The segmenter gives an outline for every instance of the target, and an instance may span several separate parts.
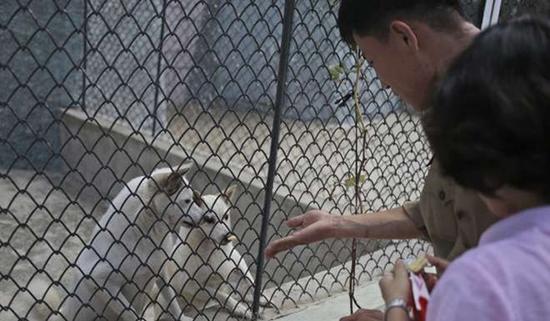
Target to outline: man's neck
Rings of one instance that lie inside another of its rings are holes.
[[[431,43],[431,52],[433,60],[435,63],[436,73],[438,76],[445,72],[455,58],[466,49],[477,35],[479,34],[480,30],[472,24],[468,22],[464,22],[455,33],[439,33],[439,35],[433,37],[433,41]]]

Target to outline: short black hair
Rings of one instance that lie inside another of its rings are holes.
[[[453,30],[456,24],[458,18],[465,19],[463,13],[459,0],[342,0],[340,6],[338,16],[338,27],[342,37],[350,46],[355,47],[354,34],[361,36],[374,36],[380,39],[385,39],[389,31],[389,23],[394,19],[412,19],[425,22],[433,28],[439,30]]]
[[[438,86],[431,109],[427,111],[423,117],[425,131],[435,156],[439,161],[444,173],[453,178],[460,184],[492,197],[500,187],[509,186],[537,193],[546,201],[550,201],[550,20],[529,16],[523,16],[492,27],[481,33],[465,51],[454,62]]]

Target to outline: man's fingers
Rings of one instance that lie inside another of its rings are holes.
[[[287,250],[298,245],[303,245],[323,240],[332,236],[330,233],[330,224],[318,224],[317,217],[314,212],[308,212],[308,213],[297,216],[286,221],[286,224],[292,228],[304,227],[301,229],[296,230],[293,234],[271,242],[266,248],[264,254],[268,257],[272,257],[283,250]]]
[[[304,216],[307,214],[303,214],[289,219],[286,222],[287,226],[289,226],[290,228],[301,227],[304,221]]]
[[[277,254],[282,251],[287,250],[299,244],[295,238],[294,235],[289,235],[289,236],[270,242],[266,248],[264,253],[266,257],[271,258],[275,256]]]
[[[310,228],[306,229],[299,230],[292,234],[282,238],[278,240],[272,241],[266,248],[265,253],[267,257],[271,257],[280,252],[284,250],[287,250],[296,246],[308,244],[322,240],[328,238],[325,234],[322,229],[315,229]]]

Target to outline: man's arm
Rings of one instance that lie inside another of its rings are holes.
[[[330,238],[362,238],[385,239],[407,239],[420,237],[422,234],[401,206],[399,207],[383,211],[373,213],[354,215],[332,215],[326,212],[319,210],[313,210],[299,216],[292,218],[287,221],[287,225],[298,230],[292,234],[283,238],[270,242],[265,251],[266,256],[271,257],[282,251],[287,250],[298,245],[308,244]]]

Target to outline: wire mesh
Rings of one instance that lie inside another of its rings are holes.
[[[225,320],[258,309],[259,304],[271,303],[279,309],[300,305],[344,288],[350,274],[351,241],[333,240],[310,246],[299,246],[259,266],[262,220],[267,223],[264,243],[289,233],[284,220],[312,208],[322,208],[337,215],[388,208],[418,197],[430,154],[419,124],[393,93],[381,87],[372,68],[365,64],[359,67],[361,115],[356,115],[350,94],[356,80],[357,57],[341,42],[336,24],[337,1],[295,1],[292,20],[285,19],[285,2],[201,0],[66,0],[62,1],[12,0],[0,3],[1,79],[4,90],[0,91],[0,166],[0,225],[0,295],[0,320],[37,319],[45,313],[53,320],[56,307],[47,304],[46,292],[67,295],[79,274],[78,259],[90,243],[115,196],[136,176],[150,177],[154,168],[177,166],[189,158],[196,166],[186,175],[194,189],[204,194],[218,194],[234,183],[240,188],[231,205],[232,231],[239,239],[231,253],[198,256],[186,252],[190,259],[176,262],[180,274],[201,263],[211,268],[205,273],[217,281],[223,275],[220,266],[210,266],[216,257],[241,266],[240,274],[228,276],[213,290],[198,282],[198,274],[184,276],[183,288],[175,286],[174,276],[167,284],[156,283],[161,292],[140,288],[134,301],[151,301],[167,313],[171,312],[159,293],[194,291],[191,297],[182,295],[185,316],[201,316],[211,320]],[[386,268],[397,258],[428,250],[424,242],[359,241],[357,279],[368,279]],[[126,316],[130,319],[158,317],[159,309],[131,310],[118,293],[109,293],[114,304],[126,305]],[[467,16],[479,26],[481,1],[464,1]],[[253,287],[248,283],[246,273],[252,277],[261,270],[263,283],[255,285],[262,297],[253,304]],[[503,16],[514,16],[526,2],[504,1]],[[287,29],[289,34],[288,60],[280,54]],[[192,240],[179,234],[183,246],[189,250]],[[276,111],[281,115],[280,124],[274,129]],[[154,264],[142,261],[139,266],[147,269]],[[355,195],[355,184],[360,184],[360,195]],[[169,251],[164,251],[166,262],[171,262]],[[283,67],[287,75],[285,82],[280,76]],[[151,280],[162,279],[158,270]],[[530,1],[535,7],[545,1]],[[272,141],[276,129],[280,139]],[[139,240],[152,238],[147,232]],[[286,29],[283,22],[294,21]],[[126,286],[137,284],[130,278]],[[266,193],[270,179],[273,187]],[[274,143],[276,155],[270,152]]]
[[[546,14],[550,13],[550,7],[547,1],[529,0],[522,0],[524,1],[516,0],[503,0],[502,3],[500,15],[501,20],[506,20],[512,17],[527,13],[542,14]]]

